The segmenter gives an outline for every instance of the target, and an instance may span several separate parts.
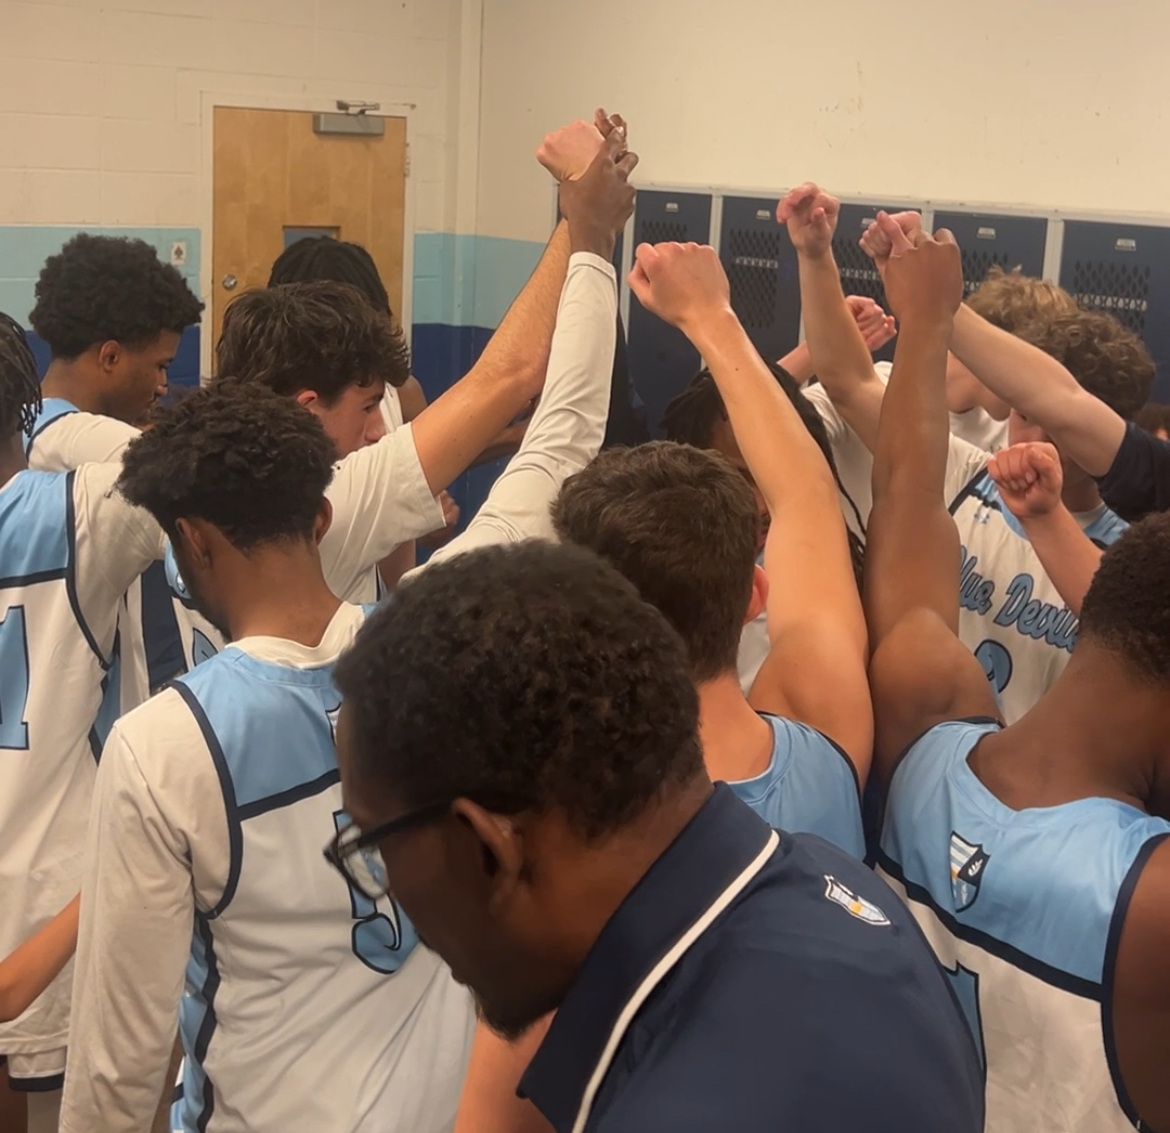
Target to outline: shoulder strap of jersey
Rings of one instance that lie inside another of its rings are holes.
[[[35,421],[33,430],[26,440],[25,445],[25,451],[26,457],[30,455],[35,441],[44,430],[63,417],[79,412],[78,408],[69,401],[59,398],[49,398],[42,403],[42,408]]]

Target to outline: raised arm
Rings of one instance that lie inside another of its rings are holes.
[[[767,614],[772,650],[754,684],[751,699],[755,707],[802,721],[829,735],[848,752],[863,779],[868,769],[872,748],[871,706],[866,677],[867,637],[835,481],[821,453],[791,403],[772,376],[731,309],[727,279],[715,251],[708,246],[669,244],[639,247],[629,283],[643,305],[685,332],[706,360],[722,396],[738,444],[768,507],[771,519],[764,565],[771,585]]]
[[[544,394],[532,418],[520,449],[493,486],[489,497],[466,531],[434,555],[429,562],[442,561],[477,547],[535,537],[554,539],[549,509],[566,478],[584,467],[599,452],[606,426],[617,325],[616,277],[610,262],[616,237],[633,211],[634,192],[627,180],[638,160],[634,153],[622,153],[620,140],[611,136],[582,179],[562,185],[561,202],[568,226],[573,254],[557,317]]]
[[[954,313],[963,296],[959,252],[948,232],[936,239],[917,233],[915,248],[895,224],[896,242],[886,272],[886,292],[901,330],[882,413],[873,468],[874,506],[869,520],[864,602],[874,652],[870,667],[876,727],[875,762],[884,783],[901,752],[921,733],[946,718],[996,714],[993,694],[978,662],[958,639],[960,552],[958,533],[943,500],[950,432],[945,387],[946,356]]]
[[[840,210],[839,202],[809,182],[791,191],[778,207],[777,219],[786,226],[798,256],[801,297],[801,310],[812,368],[841,415],[871,451],[875,443],[885,388],[874,372],[872,358],[843,293],[838,269],[832,251],[832,240]]]
[[[1051,444],[1027,443],[1008,448],[995,455],[988,464],[988,471],[996,483],[1004,502],[1023,527],[1046,572],[1071,610],[1079,617],[1084,598],[1100,564],[1103,551],[1087,537],[1079,524],[1062,502],[1063,473],[1058,452]]]

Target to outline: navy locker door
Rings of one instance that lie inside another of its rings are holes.
[[[872,298],[889,313],[885,291],[874,263],[859,245],[859,241],[880,210],[893,213],[921,207],[904,204],[860,204],[851,203],[842,205],[835,237],[832,246],[846,296],[857,295]],[[892,361],[896,339],[876,354],[876,360]]]
[[[730,283],[732,306],[758,350],[768,360],[778,360],[799,342],[800,296],[796,254],[785,229],[775,220],[776,202],[768,199],[724,197],[720,241],[720,255]]]
[[[964,294],[969,295],[985,280],[992,267],[997,265],[1008,272],[1019,266],[1025,275],[1042,278],[1048,223],[1045,218],[940,212],[934,215],[934,229],[947,228],[953,232],[961,250],[964,279]]]
[[[631,380],[647,409],[647,423],[652,436],[661,437],[661,419],[666,406],[675,395],[681,391],[700,368],[700,357],[685,336],[646,310],[631,292],[628,326],[628,352]],[[706,194],[641,190],[638,194],[635,216],[634,235],[635,249],[640,243],[685,242],[709,243],[712,199]]]
[[[1066,221],[1060,283],[1085,307],[1110,313],[1143,338],[1158,367],[1152,399],[1170,403],[1170,228],[1107,222]]]

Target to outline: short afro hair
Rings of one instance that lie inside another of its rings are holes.
[[[229,379],[197,391],[163,414],[153,428],[134,440],[126,450],[118,486],[126,500],[148,511],[173,540],[179,519],[200,519],[215,525],[238,550],[245,552],[265,543],[311,539],[338,454],[318,419],[294,401]]]
[[[317,393],[326,406],[334,404],[352,385],[368,386],[379,380],[400,387],[410,375],[409,353],[403,335],[384,314],[375,310],[356,287],[344,282],[322,281],[283,285],[244,293],[227,308],[217,352],[218,374],[264,385],[288,398],[308,389]]]
[[[156,340],[165,331],[177,333],[200,321],[203,305],[175,268],[160,261],[154,247],[141,240],[80,233],[67,242],[58,254],[48,257],[35,287],[36,304],[29,317],[33,329],[49,346],[54,359],[75,359],[94,345],[114,341],[130,349],[143,348]]]
[[[1078,309],[1073,311],[1057,312],[1023,326],[1014,333],[1062,363],[1084,389],[1105,403],[1126,421],[1131,421],[1148,401],[1155,374],[1155,365],[1142,340],[1112,315]]]
[[[636,586],[643,597],[663,614],[687,644],[692,677],[701,683],[735,670],[743,622],[751,600],[761,524],[754,495],[740,472],[716,452],[670,442],[654,442],[629,449],[615,448],[599,454],[585,469],[567,478],[553,506],[553,525],[560,540],[584,546],[600,555]]]
[[[1094,641],[1123,658],[1134,671],[1150,682],[1164,684],[1170,681],[1170,554],[1170,512],[1148,517],[1130,528],[1105,554],[1083,603],[1079,634],[1081,639]]]
[[[585,549],[531,541],[473,551],[432,567],[400,591],[390,605],[372,617],[336,669],[336,682],[352,712],[353,764],[358,780],[387,786],[407,809],[463,796],[500,815],[561,809],[583,838],[596,839],[637,819],[671,785],[686,786],[704,771],[698,732],[698,702],[682,643],[663,618],[615,570]]]
[[[17,322],[7,314],[0,312],[0,438],[7,439],[19,433],[31,436],[42,402],[42,393],[35,360],[23,330]]]

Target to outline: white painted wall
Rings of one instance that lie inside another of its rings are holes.
[[[551,192],[530,155],[542,132],[601,103],[628,116],[643,182],[777,190],[811,177],[843,194],[1170,215],[1170,122],[1161,80],[1170,33],[1170,6],[1162,0],[1064,0],[981,0],[980,4],[913,0],[883,5],[850,0],[717,0],[485,0],[478,218],[481,234],[535,240],[547,234]]]
[[[260,105],[328,105],[338,97],[409,106],[416,229],[450,229],[456,208],[447,186],[457,160],[452,99],[457,101],[464,0],[0,0],[0,224],[201,226],[207,214],[208,159],[204,127],[209,92],[241,105],[256,95]],[[478,15],[468,25],[478,35]]]

